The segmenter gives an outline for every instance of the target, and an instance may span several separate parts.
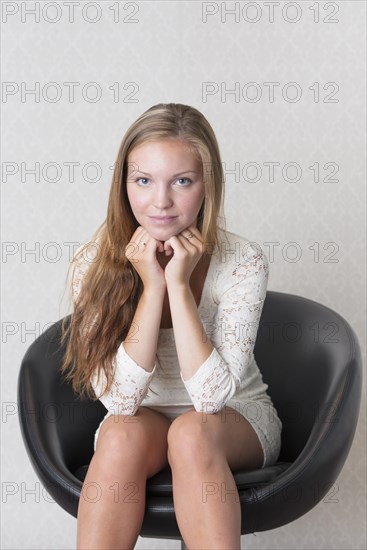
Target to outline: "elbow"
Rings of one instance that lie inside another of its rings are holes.
[[[232,377],[230,382],[227,386],[226,391],[221,390],[213,394],[210,399],[206,399],[204,395],[193,399],[193,404],[197,412],[209,414],[214,414],[219,412],[223,409],[226,404],[236,393],[239,386]]]

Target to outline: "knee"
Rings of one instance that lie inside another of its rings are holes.
[[[120,415],[114,415],[107,418],[102,426],[98,439],[98,445],[100,453],[108,454],[109,458],[115,458],[120,461],[122,457],[126,460],[136,460],[140,457],[144,457],[148,446],[148,437],[147,432],[143,425],[134,416]]]
[[[189,415],[188,413],[176,418],[172,423],[168,431],[167,439],[168,447],[168,453],[167,458],[172,469],[176,466],[181,467],[186,464],[199,467],[207,468],[217,457],[218,449],[212,436],[208,428],[203,421],[199,413]]]

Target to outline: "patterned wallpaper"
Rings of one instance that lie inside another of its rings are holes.
[[[73,245],[84,243],[105,218],[112,168],[120,141],[127,127],[147,108],[159,102],[187,103],[200,109],[212,124],[218,139],[226,175],[225,209],[227,228],[263,245],[270,263],[269,289],[306,296],[335,310],[347,319],[358,335],[365,365],[366,293],[365,234],[366,130],[365,75],[366,5],[364,1],[309,2],[139,1],[127,2],[109,0],[93,2],[1,1],[2,29],[2,266],[3,276],[2,299],[2,504],[1,543],[3,549],[75,549],[76,520],[47,498],[31,466],[20,434],[16,403],[16,386],[20,363],[30,343],[50,325],[66,314],[65,281]],[[275,549],[361,549],[366,547],[366,450],[365,391],[352,450],[336,483],[337,492],[332,499],[329,494],[306,516],[277,530],[242,536],[242,548]],[[138,538],[136,549],[179,549],[179,541]]]

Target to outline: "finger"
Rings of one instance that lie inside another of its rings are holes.
[[[169,241],[170,240],[168,240],[164,242],[160,244],[162,244],[162,248],[166,256],[172,253],[173,251],[173,249]]]
[[[190,229],[197,237],[200,241],[203,241],[203,237],[202,234],[198,228],[193,224],[190,228]]]
[[[187,227],[187,231],[188,230],[196,234],[200,235],[200,231],[199,230],[193,222],[191,225]]]
[[[151,240],[153,241],[154,245],[154,251],[164,252],[164,247],[162,242],[158,240],[152,238]]]
[[[143,242],[145,246],[151,246],[151,243],[153,243],[153,247],[152,248],[156,249],[156,240],[152,238],[150,234],[148,233],[146,229],[142,228],[142,231],[137,235],[136,240],[137,244],[143,246]]]
[[[138,247],[139,239],[139,235],[142,233],[143,229],[140,225],[135,230],[130,240],[127,244],[125,248],[125,253],[129,258],[130,260],[130,256],[134,256],[138,251],[139,253],[139,245]]]
[[[145,231],[143,227],[139,226],[135,231],[132,236],[131,239],[132,242],[139,243],[140,239],[141,241],[141,236],[144,231]]]
[[[144,230],[138,234],[135,241],[137,247],[139,251],[139,252],[143,252],[145,248],[149,248],[149,240],[145,234],[145,232]]]
[[[189,232],[185,232],[180,235],[181,240],[182,239],[186,239],[183,242],[187,241],[186,242],[191,244],[195,244],[197,241],[198,240],[196,236],[189,233]]]
[[[173,253],[174,249],[173,251],[172,245],[171,247],[169,244],[164,244],[163,249],[164,252],[166,256],[167,256]]]
[[[135,229],[135,231],[133,235],[134,236],[135,236],[142,232],[143,230],[144,232],[144,228],[140,225]]]
[[[190,226],[181,232],[181,233],[188,241],[197,240],[201,241],[201,236],[199,231],[192,225]]]
[[[179,248],[180,244],[180,242],[177,237],[178,236],[172,236],[171,238],[164,242],[164,250],[166,251],[170,251],[170,249],[173,253],[175,249]]]
[[[192,251],[192,247],[196,248],[195,244],[192,242],[190,242],[194,239],[189,239],[183,235],[181,234],[177,236],[179,237],[178,238],[183,247],[188,251]]]

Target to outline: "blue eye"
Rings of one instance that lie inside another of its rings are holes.
[[[193,182],[192,181],[192,180],[188,178],[179,178],[175,181],[181,181],[183,180],[187,182],[185,185],[178,185],[181,186],[186,186]],[[142,177],[140,177],[135,180],[137,183],[141,181],[141,180],[145,180],[149,181],[148,178]],[[147,185],[145,185],[140,183],[140,185],[145,186]]]
[[[180,178],[176,181],[182,180],[186,180],[188,183],[191,183],[191,180],[188,178]]]

